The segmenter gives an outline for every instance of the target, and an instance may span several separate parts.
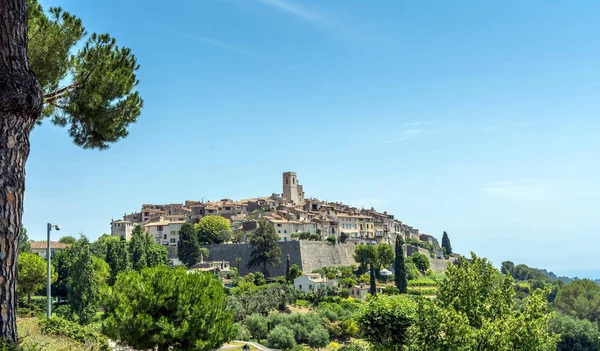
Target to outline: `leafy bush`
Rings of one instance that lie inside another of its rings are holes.
[[[424,255],[420,253],[414,253],[411,257],[411,259],[419,271],[424,272],[429,268],[430,264],[429,259]]]
[[[421,278],[413,280],[412,280],[408,282],[408,286],[416,286],[420,287],[425,286],[436,286],[438,285],[437,281],[434,280],[429,278]]]
[[[267,317],[257,314],[253,314],[247,317],[244,322],[244,325],[247,329],[252,337],[258,340],[265,339],[268,333],[268,321]]]
[[[316,348],[321,348],[327,346],[329,342],[329,334],[327,330],[322,327],[318,327],[313,329],[313,331],[309,334],[308,339],[308,343],[311,347]]]
[[[330,244],[336,244],[337,240],[336,240],[335,236],[329,236],[328,235],[327,240]]]
[[[411,245],[423,248],[427,250],[431,253],[435,252],[434,251],[433,245],[428,242],[425,242],[418,240],[410,238],[406,238],[408,239],[405,239],[405,243]]]
[[[18,317],[41,317],[45,316],[46,312],[46,297],[32,297],[30,305],[27,301],[27,298],[19,298],[18,303],[17,313]]]
[[[435,295],[438,293],[438,289],[432,288],[427,288],[423,289],[409,289],[408,292],[409,295]]]
[[[54,335],[66,337],[96,348],[100,350],[110,350],[108,339],[104,336],[88,327],[83,326],[56,316],[49,318],[43,318],[39,320],[40,327],[44,333]]]
[[[556,314],[550,319],[549,326],[550,332],[554,334],[560,334],[561,338],[557,345],[557,351],[568,351],[572,350],[585,351],[598,351],[600,347],[600,332],[595,324],[587,320],[582,320],[562,314]]]
[[[390,286],[386,286],[383,290],[383,294],[389,295],[393,295],[398,294],[400,293],[398,288],[396,287]]]
[[[284,326],[280,325],[272,330],[268,335],[268,343],[269,347],[284,350],[288,350],[292,349],[296,346],[296,342],[294,338],[294,332]]]
[[[338,351],[369,351],[369,347],[363,343],[358,342],[354,341],[341,347]]]

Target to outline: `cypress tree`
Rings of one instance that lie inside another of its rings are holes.
[[[198,242],[198,237],[195,229],[192,224],[186,223],[182,225],[182,226],[179,232],[178,251],[178,258],[188,267],[192,266],[200,261],[200,246]]]
[[[406,294],[407,292],[407,286],[406,271],[404,254],[403,247],[404,241],[402,237],[398,235],[396,240],[395,247],[395,280],[396,286],[401,293]]]
[[[291,255],[287,254],[286,271],[286,279],[289,284],[290,282],[290,256]]]
[[[369,293],[372,295],[376,295],[376,281],[374,264],[372,262],[370,265],[370,286]]]
[[[442,247],[445,255],[448,256],[451,254],[452,254],[452,249],[450,241],[448,235],[446,231],[443,232],[442,243]]]

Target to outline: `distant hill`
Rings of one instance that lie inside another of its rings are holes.
[[[547,271],[546,269],[541,269],[530,267],[524,264],[514,265],[514,263],[510,261],[506,261],[502,263],[501,269],[502,273],[510,273],[512,277],[516,280],[538,280],[561,281],[567,284],[575,280],[579,280],[581,278],[575,277],[557,276],[555,273]],[[589,279],[599,285],[600,285],[600,279]]]

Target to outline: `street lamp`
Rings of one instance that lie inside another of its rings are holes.
[[[51,316],[51,246],[50,233],[53,227],[56,231],[60,231],[60,225],[56,224],[52,225],[51,223],[47,223],[47,252],[46,256],[47,260],[47,317],[50,318]]]

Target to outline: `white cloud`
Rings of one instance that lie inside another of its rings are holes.
[[[525,200],[528,199],[544,199],[555,198],[559,196],[559,188],[557,184],[550,182],[545,182],[535,178],[525,178],[518,181],[510,181],[490,182],[484,185],[482,192],[492,195],[501,197]]]
[[[396,138],[387,141],[386,143],[397,143],[409,140],[414,138],[423,133],[423,130],[419,129],[407,129],[409,130],[404,130],[399,133]]]

